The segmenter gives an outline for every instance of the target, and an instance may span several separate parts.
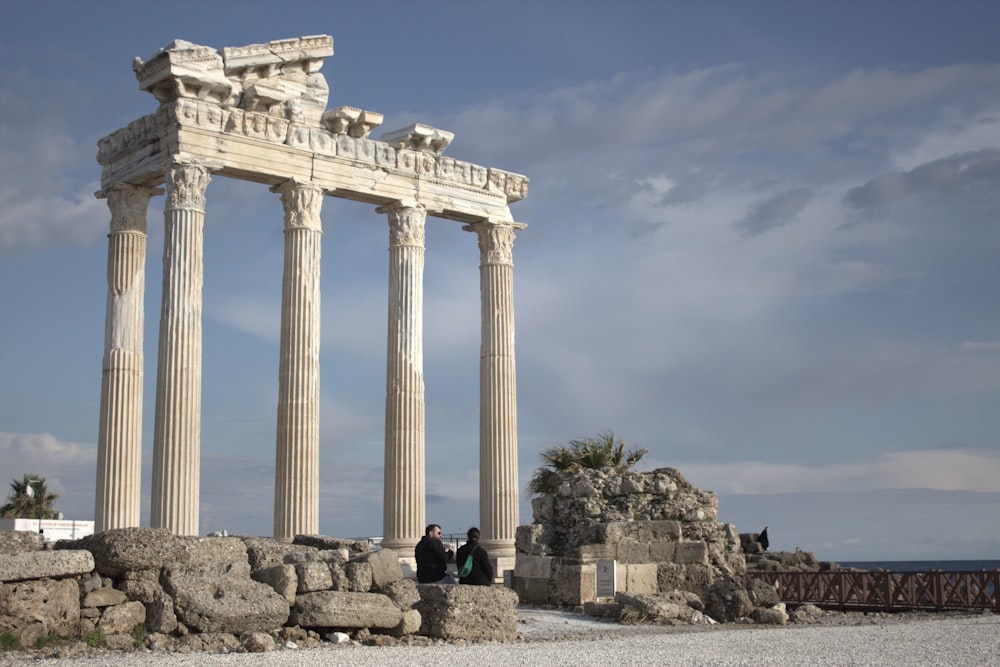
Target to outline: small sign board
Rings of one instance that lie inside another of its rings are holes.
[[[614,598],[616,591],[616,560],[598,560],[596,564],[596,598]]]

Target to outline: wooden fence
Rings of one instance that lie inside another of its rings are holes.
[[[748,574],[748,578],[760,579],[775,585],[782,602],[795,605],[810,603],[825,609],[868,611],[880,611],[984,609],[1000,612],[1000,570],[971,572],[935,571],[896,573],[885,571],[864,572],[854,571],[807,572],[755,572]]]

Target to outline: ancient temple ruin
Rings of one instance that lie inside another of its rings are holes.
[[[162,306],[158,341],[150,526],[186,536],[198,534],[202,343],[203,229],[206,189],[213,175],[266,184],[283,203],[285,244],[277,414],[274,537],[318,533],[320,285],[321,207],[326,195],[369,203],[389,220],[388,332],[383,545],[403,549],[415,544],[423,533],[425,507],[422,291],[425,222],[428,215],[455,221],[479,239],[482,333],[480,364],[480,521],[484,545],[497,556],[513,556],[518,513],[517,451],[512,248],[515,232],[525,226],[512,218],[508,205],[527,196],[527,177],[443,156],[453,133],[418,124],[370,138],[383,115],[349,106],[326,109],[329,88],[319,69],[334,49],[331,36],[319,35],[220,50],[177,40],[133,67],[141,88],[155,96],[160,107],[99,141],[98,161],[102,166],[100,198],[106,198],[111,214],[108,259],[108,290],[97,474],[96,530],[139,526],[146,220],[149,198],[165,193]]]

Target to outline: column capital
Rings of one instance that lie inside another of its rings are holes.
[[[106,198],[111,214],[110,233],[125,232],[135,232],[146,233],[146,214],[149,202],[152,196],[165,193],[162,188],[149,187],[118,183],[105,190],[98,193],[98,198]]]
[[[513,265],[512,252],[515,230],[524,229],[527,225],[523,223],[481,221],[463,226],[463,230],[477,233],[479,243],[482,265]]]
[[[296,179],[290,179],[271,188],[271,191],[280,194],[284,210],[284,216],[285,230],[308,229],[322,232],[322,227],[320,213],[325,192],[321,187],[313,183]]]
[[[165,209],[190,209],[203,212],[205,208],[205,192],[210,181],[211,167],[202,164],[178,162],[174,162],[167,170],[165,176],[167,184],[167,200]]]
[[[387,214],[390,227],[390,247],[406,246],[424,248],[425,244],[425,225],[427,213],[424,206],[414,202],[399,201],[377,207],[376,212]]]

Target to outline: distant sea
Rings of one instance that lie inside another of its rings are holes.
[[[872,571],[881,569],[893,572],[922,572],[934,570],[949,571],[972,571],[1000,569],[1000,560],[919,560],[915,561],[835,561],[842,566]]]

